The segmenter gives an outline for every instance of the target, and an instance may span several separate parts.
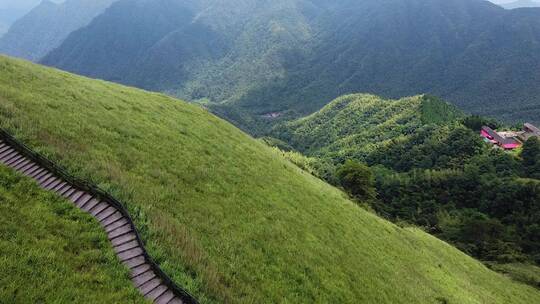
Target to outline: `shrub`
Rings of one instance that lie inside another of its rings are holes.
[[[337,172],[338,179],[340,183],[352,196],[361,201],[372,201],[376,196],[374,175],[369,167],[361,163],[353,161],[347,161]]]

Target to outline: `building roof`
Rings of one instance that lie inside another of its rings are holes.
[[[494,139],[492,140],[495,141],[499,144],[502,145],[506,145],[519,144],[519,142],[513,138],[507,138],[503,137],[496,132],[492,129],[489,127],[485,126],[481,129],[485,132]]]
[[[525,123],[524,126],[526,130],[530,132],[536,134],[534,135],[540,136],[540,129],[533,125],[529,123]]]

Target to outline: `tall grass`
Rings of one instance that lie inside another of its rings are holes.
[[[0,164],[0,274],[0,303],[147,303],[133,286],[126,270],[117,258],[102,229],[96,220],[79,210],[72,204],[52,194],[39,189],[37,185],[29,179],[21,177]]]
[[[359,208],[340,192],[286,161],[271,149],[202,109],[162,95],[88,79],[6,58],[0,58],[0,126],[8,129],[17,137],[66,167],[75,175],[92,180],[127,204],[132,212],[152,255],[156,257],[163,269],[204,303],[437,303],[441,299],[454,303],[528,303],[540,301],[540,294],[537,290],[514,282],[485,268],[482,264],[419,230],[400,228]]]

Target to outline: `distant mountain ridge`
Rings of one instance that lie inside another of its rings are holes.
[[[6,33],[11,25],[18,17],[21,13],[21,11],[17,9],[7,8],[0,8],[0,38]]]
[[[252,122],[267,113],[281,113],[294,117],[302,116],[318,110],[330,100],[348,93],[365,92],[392,98],[426,93],[440,96],[467,111],[495,116],[509,121],[522,120],[540,122],[540,29],[540,10],[506,10],[487,1],[475,0],[366,0],[362,1],[296,0],[261,1],[249,0],[194,0],[190,1],[170,0],[147,1],[139,0],[120,0],[87,27],[71,34],[62,45],[43,59],[42,63],[80,74],[163,92],[194,101],[199,100],[221,115],[247,130],[253,130]]]
[[[100,14],[116,0],[68,0],[64,3],[58,4],[48,0],[43,0],[40,4],[12,25],[9,30],[0,40],[0,52],[5,54],[30,60],[37,61],[61,44],[68,35],[74,31],[88,24],[96,16]]]
[[[8,31],[9,27],[8,25],[4,23],[0,23],[0,37],[1,37]]]

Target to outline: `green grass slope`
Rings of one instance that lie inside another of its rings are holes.
[[[349,158],[363,159],[369,154],[386,145],[393,140],[413,134],[420,128],[426,124],[440,124],[455,120],[463,115],[457,108],[434,97],[422,95],[404,98],[398,100],[386,99],[374,95],[364,94],[354,94],[342,96],[333,101],[319,111],[309,116],[290,122],[283,123],[274,128],[272,135],[289,143],[295,148],[307,155],[333,159],[342,162]]]
[[[100,226],[92,217],[76,209],[73,205],[51,193],[43,191],[32,181],[17,174],[0,164],[0,273],[0,303],[147,303],[131,283],[127,270],[121,265]]]
[[[169,274],[204,303],[477,303],[528,303],[540,301],[540,291],[519,284],[489,270],[480,263],[420,230],[400,228],[359,208],[339,191],[283,160],[276,152],[202,109],[168,97],[99,81],[95,81],[20,61],[0,57],[0,125],[28,144],[66,167],[74,174],[92,180],[128,204],[152,254]]]

